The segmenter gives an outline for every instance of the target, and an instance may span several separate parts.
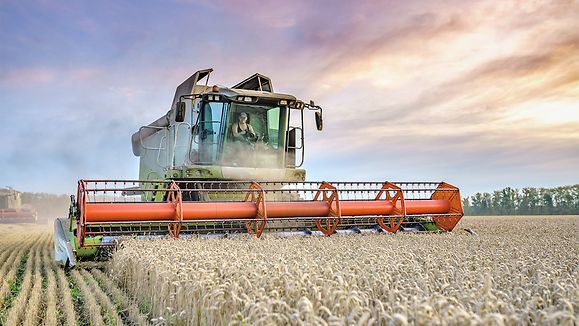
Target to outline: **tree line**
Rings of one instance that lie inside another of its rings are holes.
[[[485,192],[476,194],[472,196],[463,198],[463,207],[466,215],[575,215],[579,215],[579,184],[568,186],[562,186],[554,188],[538,188],[528,187],[520,189],[516,189],[509,187],[489,193]]]

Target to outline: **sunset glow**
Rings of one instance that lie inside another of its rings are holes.
[[[579,183],[579,1],[441,1],[424,3],[419,1],[303,1],[264,3],[260,1],[91,2],[65,2],[49,0],[35,2],[0,0],[0,111],[4,133],[0,157],[1,183],[28,191],[73,192],[78,178],[137,178],[138,162],[131,152],[130,134],[164,114],[169,109],[176,86],[196,70],[212,67],[216,70],[210,82],[231,86],[257,71],[271,77],[276,91],[295,95],[306,101],[312,99],[324,108],[324,132],[316,132],[312,116],[307,116],[305,165],[309,180],[445,180],[461,187],[466,195],[505,187],[553,186]]]

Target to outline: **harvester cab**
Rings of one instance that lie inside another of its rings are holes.
[[[305,182],[304,157],[304,112],[313,111],[317,129],[322,130],[323,122],[322,109],[311,101],[306,104],[293,96],[274,92],[271,79],[261,74],[255,74],[232,87],[208,86],[212,69],[199,70],[177,87],[170,110],[160,118],[132,134],[132,151],[140,160],[139,180],[79,180],[76,196],[72,196],[69,217],[55,220],[55,259],[64,265],[75,266],[77,259],[92,259],[105,248],[115,246],[122,237],[156,237],[221,236],[237,233],[248,233],[259,237],[266,231],[284,235],[295,235],[375,232],[394,233],[401,231],[452,231],[463,215],[459,189],[445,182]]]
[[[314,110],[318,130],[322,130],[322,109],[311,101],[307,104],[293,96],[274,92],[271,79],[263,75],[257,73],[232,87],[207,86],[212,69],[198,71],[186,80],[177,88],[171,108],[165,115],[148,125],[140,128],[132,137],[133,154],[140,157],[140,168],[139,179],[144,180],[242,180],[265,181],[305,181],[305,170],[301,169],[304,158],[304,110]]]
[[[0,188],[0,223],[37,223],[37,212],[33,209],[23,206],[21,197],[22,193],[13,189],[8,187],[9,188]]]

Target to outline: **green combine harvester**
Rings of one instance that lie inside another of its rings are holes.
[[[114,246],[125,237],[153,237],[222,236],[240,233],[250,233],[259,237],[265,231],[285,236],[318,234],[328,236],[337,233],[349,233],[415,231],[451,231],[463,215],[459,189],[444,182],[308,182],[303,167],[305,150],[304,116],[306,112],[313,112],[317,129],[323,130],[323,110],[312,101],[304,102],[291,95],[275,93],[271,79],[257,73],[232,87],[208,86],[212,69],[199,70],[178,86],[170,109],[165,115],[132,134],[132,152],[140,158],[139,180],[79,180],[77,195],[73,196],[68,217],[55,220],[55,257],[62,265],[75,266],[77,259],[92,259],[105,248]]]

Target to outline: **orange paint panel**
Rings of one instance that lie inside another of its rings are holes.
[[[450,210],[450,204],[448,200],[406,200],[405,202],[407,214],[447,214]],[[399,206],[399,204],[396,205]]]

